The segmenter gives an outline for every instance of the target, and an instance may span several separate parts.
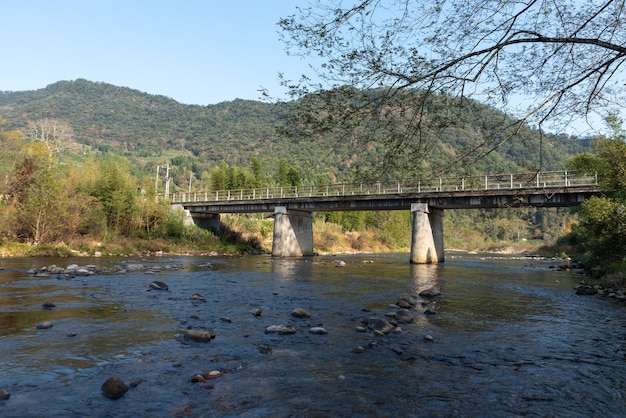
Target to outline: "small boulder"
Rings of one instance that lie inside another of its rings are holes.
[[[326,329],[322,327],[313,327],[309,329],[309,331],[310,333],[320,335],[326,334],[328,333]]]
[[[34,326],[38,329],[48,329],[53,327],[53,323],[50,321],[44,321],[40,323],[38,323]]]
[[[366,324],[369,329],[382,334],[387,334],[393,330],[395,326],[389,322],[383,319],[374,318],[370,318],[365,320]]]
[[[417,302],[413,296],[409,294],[405,293],[404,293],[400,295],[399,294],[396,304],[398,306],[401,308],[409,309],[417,305]]]
[[[149,284],[150,289],[167,291],[169,288],[167,284],[161,281],[154,281]]]
[[[261,316],[262,312],[262,309],[258,308],[254,309],[249,312],[254,316],[257,317]]]
[[[207,301],[206,298],[201,295],[196,293],[191,296],[190,295],[190,300],[201,301],[201,302],[205,302]]]
[[[305,310],[301,308],[295,308],[291,313],[291,315],[297,318],[311,318],[311,315]]]
[[[11,395],[9,391],[8,390],[3,388],[4,389],[0,389],[0,401],[6,400],[10,398]]]
[[[187,339],[200,342],[208,342],[215,338],[215,332],[211,329],[206,330],[186,330],[184,334],[184,338]]]
[[[293,327],[291,327],[284,325],[272,325],[265,328],[265,333],[273,333],[281,335],[287,335],[294,334],[298,331]]]
[[[104,396],[111,399],[115,399],[119,398],[125,394],[129,390],[128,386],[124,383],[122,379],[116,376],[111,376],[105,381],[101,387]]]
[[[433,298],[438,297],[442,294],[441,293],[440,289],[437,287],[431,287],[420,292],[419,295],[420,297],[429,298]]]
[[[405,324],[411,323],[414,321],[414,317],[410,312],[408,309],[400,309],[399,311],[395,313],[395,317],[398,322],[403,323],[407,323]]]

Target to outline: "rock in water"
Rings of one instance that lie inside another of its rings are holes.
[[[272,325],[265,328],[265,333],[274,333],[282,335],[286,335],[293,334],[297,332],[295,328],[284,325]]]
[[[439,288],[435,287],[431,287],[431,288],[423,290],[423,291],[419,293],[419,296],[426,298],[433,298],[437,297],[441,295]]]
[[[6,400],[10,398],[11,394],[10,393],[7,389],[0,389],[0,401],[2,400]]]
[[[398,322],[405,323],[410,323],[414,321],[414,317],[413,316],[408,309],[402,309],[397,312],[396,311],[395,317]]]
[[[43,321],[45,322],[38,323],[36,324],[36,328],[39,329],[48,329],[53,327],[53,323],[50,321]]]
[[[168,285],[165,283],[161,281],[153,281],[150,285],[149,287],[152,289],[157,290],[168,290]]]
[[[371,330],[381,332],[382,334],[386,334],[392,331],[396,327],[386,320],[375,318],[371,318],[366,321],[367,323],[367,327]]]
[[[310,333],[320,335],[326,334],[328,333],[326,329],[322,327],[313,327],[309,329],[309,331]]]
[[[116,376],[111,376],[105,381],[101,387],[104,396],[108,398],[115,399],[119,398],[125,394],[129,390],[128,386],[122,381],[122,379]]]
[[[400,295],[399,294],[396,304],[398,307],[403,308],[409,309],[417,305],[417,303],[415,299],[412,295],[405,293]]]
[[[185,331],[184,338],[200,342],[208,342],[215,337],[215,332],[211,329],[206,330],[189,330]]]
[[[311,315],[305,310],[301,308],[295,308],[291,313],[291,315],[297,318],[311,318]]]

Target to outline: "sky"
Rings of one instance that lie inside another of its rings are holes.
[[[308,72],[308,64],[299,57],[288,56],[279,37],[278,19],[295,13],[297,5],[304,5],[306,0],[95,0],[5,0],[0,5],[0,35],[3,59],[0,68],[0,91],[24,91],[41,89],[57,81],[83,79],[127,87],[151,94],[164,95],[182,103],[205,105],[240,99],[260,100],[260,89],[267,89],[272,97],[284,98],[285,90],[279,86],[278,73],[284,73],[288,78],[295,79]]]

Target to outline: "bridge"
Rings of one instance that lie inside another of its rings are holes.
[[[174,207],[182,208],[195,224],[203,228],[219,230],[221,213],[273,213],[274,221],[272,256],[304,256],[313,255],[312,213],[321,211],[410,210],[413,215],[413,223],[410,262],[415,263],[435,263],[444,261],[443,224],[443,213],[445,209],[468,209],[526,207],[565,207],[578,205],[592,196],[600,194],[596,176],[587,176],[565,171],[539,172],[459,177],[446,177],[388,182],[298,186],[178,193],[165,197]]]

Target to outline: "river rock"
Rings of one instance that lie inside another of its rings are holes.
[[[207,301],[206,298],[199,294],[193,294],[190,298],[190,300],[201,301],[201,302],[205,302]]]
[[[208,342],[215,338],[215,332],[211,329],[206,330],[186,330],[184,334],[184,338],[187,339],[200,342]]]
[[[160,290],[167,291],[168,289],[168,285],[165,283],[161,281],[154,281],[150,283],[149,287],[152,289],[156,290]]]
[[[52,302],[47,301],[49,302],[43,302],[42,307],[45,309],[51,309],[56,307],[56,305]]]
[[[287,335],[294,334],[298,331],[293,327],[292,327],[284,325],[272,325],[265,328],[265,333],[274,333],[282,335]]]
[[[394,325],[387,321],[383,319],[375,318],[368,318],[366,322],[367,327],[375,332],[379,332],[383,334],[386,334],[392,331],[395,327]]]
[[[310,333],[320,335],[326,334],[328,333],[326,329],[322,327],[313,327],[309,329],[309,331]]]
[[[409,294],[405,293],[399,295],[396,304],[399,308],[409,309],[417,305],[417,302],[413,296]]]
[[[76,264],[72,264],[68,266],[67,266],[65,270],[70,271],[78,270],[79,268],[80,267]]]
[[[395,313],[395,317],[398,322],[404,323],[408,324],[414,321],[414,317],[410,312],[408,309],[402,309]]]
[[[301,308],[295,308],[291,313],[291,315],[297,318],[311,318],[311,315],[305,310]]]
[[[438,297],[442,294],[441,293],[440,289],[437,287],[433,287],[420,291],[419,296],[426,298],[433,298]]]
[[[220,377],[224,375],[223,374],[221,371],[217,370],[211,370],[213,371],[206,372],[201,375],[206,379],[215,379]]]
[[[138,271],[146,269],[144,268],[146,267],[142,264],[129,264],[127,265],[126,266],[126,270],[129,271]]]
[[[50,321],[44,321],[40,323],[38,323],[34,326],[38,329],[48,329],[53,327],[53,323]]]
[[[593,295],[597,293],[597,289],[589,285],[583,284],[582,284],[576,287],[576,294],[579,295]]]
[[[261,316],[262,312],[262,309],[258,308],[254,309],[249,312],[254,316],[257,317]]]
[[[6,400],[10,398],[11,395],[9,391],[8,390],[3,388],[4,389],[0,389],[0,401]]]
[[[105,381],[101,387],[104,396],[108,398],[115,399],[119,398],[125,394],[129,390],[128,386],[124,383],[122,379],[116,376],[111,376]]]
[[[53,265],[48,267],[48,271],[52,274],[61,274],[65,273],[65,269],[61,267],[55,266],[57,265]]]

